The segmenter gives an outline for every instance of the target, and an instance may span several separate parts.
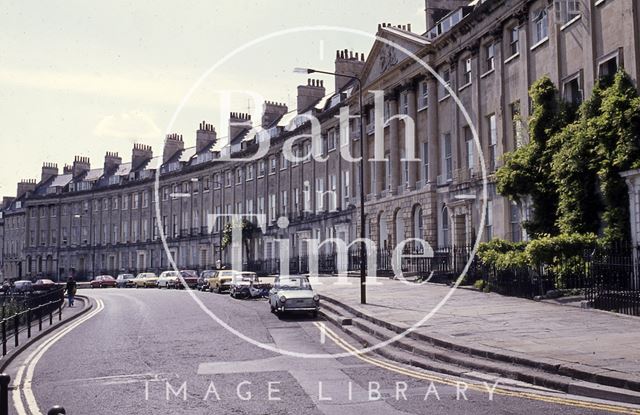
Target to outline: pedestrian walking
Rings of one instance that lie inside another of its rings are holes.
[[[74,305],[74,300],[76,292],[77,287],[76,282],[73,277],[69,277],[67,282],[66,285],[66,290],[68,298],[69,306],[69,307],[73,307]]]

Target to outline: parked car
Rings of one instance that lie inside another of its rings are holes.
[[[287,277],[277,277],[274,283],[274,287],[269,291],[269,303],[271,312],[278,313],[297,311],[310,312],[315,317],[317,317],[320,301],[319,297],[313,290],[308,278],[303,276],[289,276]]]
[[[179,283],[180,285],[179,276],[178,278],[179,273],[176,271],[164,271],[159,275],[157,282],[157,287],[161,289],[162,288],[176,288]]]
[[[36,291],[48,291],[56,288],[57,286],[55,282],[53,280],[49,279],[38,279],[33,285],[33,290]]]
[[[231,281],[233,277],[237,272],[232,270],[217,270],[213,276],[208,279],[205,283],[208,287],[209,291],[213,292],[220,293],[226,292],[230,290]]]
[[[132,274],[119,274],[116,279],[116,284],[118,288],[127,288],[132,287],[134,286],[133,281],[136,277]]]
[[[35,289],[33,289],[33,284],[31,281],[27,280],[20,280],[15,282],[13,287],[13,291],[17,293],[26,293],[31,292]]]
[[[106,275],[103,275],[95,277],[90,283],[91,287],[92,288],[116,287],[116,281],[112,276]]]
[[[184,288],[185,284],[188,288],[193,289],[197,288],[199,278],[196,271],[192,270],[181,270],[180,273],[184,281],[184,285],[180,279],[178,279],[176,288]]]
[[[155,273],[146,272],[144,273],[139,273],[133,281],[134,287],[139,288],[143,288],[156,287],[158,278]]]
[[[215,276],[216,270],[205,270],[200,273],[200,277],[198,278],[198,282],[197,289],[203,291],[207,291],[209,288],[208,284],[208,280],[214,276]]]
[[[269,283],[261,283],[256,273],[252,272],[239,272],[234,275],[230,285],[230,295],[234,298],[249,298],[267,296],[271,287]]]

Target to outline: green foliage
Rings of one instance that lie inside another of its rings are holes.
[[[480,279],[478,280],[476,280],[473,285],[477,290],[483,291],[483,290],[485,287],[486,282],[484,280]]]
[[[488,242],[480,244],[477,254],[480,259],[484,264],[493,266],[498,270],[508,269],[514,267],[526,266],[527,263],[524,251],[526,244],[522,242],[512,242],[500,239],[494,239]]]
[[[600,225],[600,213],[602,209],[602,202],[598,190],[598,182],[596,165],[593,161],[597,158],[595,153],[596,145],[595,140],[585,132],[585,120],[580,120],[559,132],[554,139],[562,143],[552,162],[552,177],[559,194],[557,224],[560,231],[564,233],[576,232],[581,233],[593,233],[598,232]]]
[[[534,239],[547,234],[596,233],[603,229],[604,241],[609,243],[629,239],[629,203],[626,183],[620,176],[621,171],[640,167],[640,98],[628,75],[621,70],[615,76],[596,86],[591,97],[581,105],[577,112],[570,110],[558,100],[556,90],[549,78],[542,78],[532,86],[530,92],[533,103],[533,114],[529,122],[530,143],[506,155],[504,165],[496,174],[498,192],[516,201],[530,196],[533,210],[533,219],[523,225]],[[575,112],[577,118],[574,122],[568,114]]]
[[[504,157],[504,165],[496,172],[497,186],[498,192],[518,202],[528,195],[531,199],[533,210],[533,218],[523,224],[528,233],[533,236],[545,233],[557,234],[556,217],[558,202],[557,188],[551,177],[551,165],[554,155],[558,150],[558,142],[551,139],[567,124],[567,112],[562,102],[558,100],[558,93],[552,81],[547,77],[543,77],[534,83],[529,91],[532,99],[533,112],[529,122],[529,134],[530,142]]]
[[[605,241],[629,240],[629,207],[628,190],[625,182],[619,173],[625,170],[640,167],[640,99],[630,77],[620,70],[614,77],[612,85],[604,90],[599,114],[590,121],[590,130],[598,140],[597,154],[600,160],[598,172],[598,177],[601,183],[600,188],[605,206],[602,218],[606,225],[604,232]]]
[[[596,234],[575,234],[543,235],[527,243],[515,243],[502,240],[495,240],[480,245],[478,252],[478,256],[484,265],[494,267],[497,271],[514,270],[528,268],[535,272],[539,272],[544,267],[555,276],[557,288],[563,288],[568,276],[584,273],[586,265],[584,258],[585,250],[593,249],[597,245],[598,241]]]
[[[240,222],[228,222],[225,226],[223,232],[221,244],[223,250],[232,244],[232,237],[233,229],[241,228],[242,236],[242,242],[248,259],[251,251],[249,244],[250,240],[256,236],[260,229],[254,223],[244,219]]]

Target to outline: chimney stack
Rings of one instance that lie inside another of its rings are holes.
[[[36,186],[36,180],[34,179],[22,179],[17,185],[17,198],[20,198],[25,195],[29,196],[28,195],[35,190]]]
[[[90,170],[90,158],[81,156],[76,156],[73,163],[72,170],[72,174],[75,179]]]
[[[263,109],[263,114],[261,124],[262,127],[265,128],[269,127],[273,122],[279,119],[288,112],[287,104],[269,101],[265,101]]]
[[[299,85],[297,88],[297,110],[299,114],[307,110],[325,96],[326,91],[322,80],[308,79],[307,85]]]
[[[163,153],[163,163],[165,163],[169,160],[178,152],[184,150],[184,144],[182,136],[178,134],[174,133],[172,134],[168,134],[165,141]]]
[[[67,164],[65,164],[63,168],[63,174],[72,174],[72,166]]]
[[[48,180],[53,177],[58,175],[58,168],[57,164],[53,163],[45,162],[42,167],[41,176],[41,182],[44,182]]]
[[[252,127],[251,115],[246,113],[231,112],[229,119],[229,134],[228,136],[230,144],[238,136],[243,133],[248,132]]]
[[[199,128],[196,133],[196,152],[199,153],[211,146],[214,145],[217,139],[217,134],[214,126],[203,121],[199,124]]]
[[[151,146],[137,143],[135,143],[132,152],[132,169],[135,170],[144,164],[153,157],[153,152]]]
[[[122,158],[117,153],[113,152],[107,152],[105,156],[104,163],[104,174],[113,174],[118,168],[122,162]]]
[[[364,54],[359,54],[345,49],[336,51],[335,70],[336,73],[350,76],[360,77],[365,64]],[[351,79],[337,76],[335,78],[335,90],[340,91]]]

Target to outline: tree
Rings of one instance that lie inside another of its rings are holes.
[[[245,252],[245,256],[249,262],[252,260],[252,251],[250,246],[250,242],[257,234],[261,230],[254,223],[244,219],[240,222],[228,222],[225,226],[222,237],[222,249],[226,249],[232,242],[232,233],[234,228],[241,227],[242,231],[242,244]]]
[[[515,201],[519,201],[530,196],[533,210],[532,219],[522,224],[528,233],[533,236],[544,234],[557,234],[556,215],[558,204],[558,194],[557,187],[552,178],[551,167],[553,156],[558,150],[559,142],[552,140],[553,136],[566,126],[568,116],[563,103],[559,101],[557,89],[548,77],[543,77],[534,83],[529,91],[532,99],[533,113],[529,121],[529,143],[504,156],[504,165],[496,172],[497,186],[498,192]]]

